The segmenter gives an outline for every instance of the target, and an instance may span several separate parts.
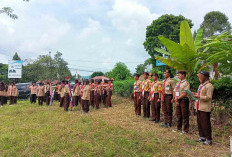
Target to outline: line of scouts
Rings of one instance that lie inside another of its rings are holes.
[[[173,116],[173,104],[175,103],[176,107],[176,111],[177,127],[173,132],[180,132],[183,134],[189,133],[189,127],[190,105],[189,107],[190,100],[188,95],[186,91],[190,89],[190,85],[186,78],[186,71],[178,71],[178,76],[179,80],[175,85],[174,80],[170,79],[171,74],[171,70],[164,70],[164,78],[163,82],[159,82],[158,74],[156,73],[151,74],[153,82],[149,78],[149,73],[145,72],[143,74],[143,81],[140,81],[140,75],[135,73],[134,77],[135,81],[134,86],[134,90],[132,96],[134,101],[135,113],[136,115],[141,116],[141,105],[143,112],[143,118],[152,118],[149,120],[155,123],[160,123],[160,111],[162,105],[163,118],[164,122],[159,126],[169,128],[172,126]],[[201,84],[200,85],[197,93],[192,93],[193,97],[197,99],[196,103],[197,121],[200,139],[196,141],[203,142],[204,145],[212,145],[212,134],[210,118],[212,99],[214,89],[212,85],[209,81],[209,72],[203,71],[197,75],[199,80]],[[151,109],[151,115],[149,114]]]
[[[80,102],[83,112],[88,114],[89,110],[90,105],[94,108],[99,109],[100,107],[100,103],[103,102],[104,106],[107,107],[112,107],[111,99],[113,91],[113,87],[112,80],[105,80],[102,83],[100,79],[95,81],[93,80],[92,79],[90,83],[89,80],[85,80],[81,82],[77,80],[75,80],[75,86],[74,84],[72,91],[70,85],[68,81],[63,81],[56,84],[54,92],[54,100],[56,100],[60,102],[60,107],[64,107],[64,110],[68,112],[70,105],[73,107],[78,105]],[[34,81],[31,86],[29,88],[31,91],[31,103],[35,103],[36,102],[36,98],[38,98],[38,101],[39,105],[43,105],[43,102],[46,102],[47,105],[49,105],[51,100],[51,86],[50,82],[46,82],[44,86],[41,82],[38,87],[36,85]]]
[[[9,100],[9,103],[10,105],[17,104],[17,99],[19,92],[18,94],[18,90],[14,82],[11,82],[9,86],[6,84],[2,82],[0,84],[0,104],[2,107],[5,103],[6,105],[8,100]]]

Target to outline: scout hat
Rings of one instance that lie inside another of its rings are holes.
[[[210,77],[210,75],[208,71],[202,71],[198,74],[201,74],[207,77]]]

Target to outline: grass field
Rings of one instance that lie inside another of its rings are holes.
[[[229,138],[225,129],[218,128],[214,129],[213,136],[215,141],[213,146],[204,146],[194,141],[198,138],[195,124],[195,120],[191,122],[191,132],[187,135],[182,135],[178,133],[173,133],[171,129],[160,128],[159,125],[135,116],[132,101],[126,98],[113,97],[113,108],[96,110],[91,109],[90,114],[82,114],[79,107],[69,112],[65,112],[55,104],[55,106],[39,106],[36,104],[31,105],[29,102],[19,102],[19,105],[11,106],[5,106],[0,109],[0,156],[8,156],[12,157],[17,156],[91,156],[107,157],[109,156],[128,157],[133,157],[140,156],[144,157],[157,156],[181,156],[185,157],[196,156],[208,157],[217,156],[228,156],[229,152]]]

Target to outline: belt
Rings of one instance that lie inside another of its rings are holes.
[[[154,95],[160,94],[158,93],[154,93]]]
[[[182,100],[188,100],[188,97],[183,97],[182,99],[178,99],[181,101]]]
[[[166,96],[173,96],[173,94],[163,94]]]

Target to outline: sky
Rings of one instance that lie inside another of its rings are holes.
[[[14,20],[3,14],[0,14],[0,63],[8,63],[16,51],[22,59],[35,59],[40,55],[48,54],[50,50],[53,56],[58,51],[62,53],[65,60],[69,63],[69,67],[74,75],[76,71],[82,75],[91,75],[92,71],[101,71],[106,72],[111,70],[114,66],[116,62],[124,62],[133,74],[137,65],[142,63],[149,57],[148,53],[144,50],[143,43],[145,40],[146,27],[154,20],[164,14],[182,15],[192,20],[194,25],[192,31],[198,29],[203,20],[205,14],[211,11],[220,11],[224,13],[229,17],[230,23],[232,23],[232,1],[228,0],[135,0],[30,0],[30,2],[24,2],[21,0],[0,0],[0,8],[5,7],[12,7],[19,18]]]

